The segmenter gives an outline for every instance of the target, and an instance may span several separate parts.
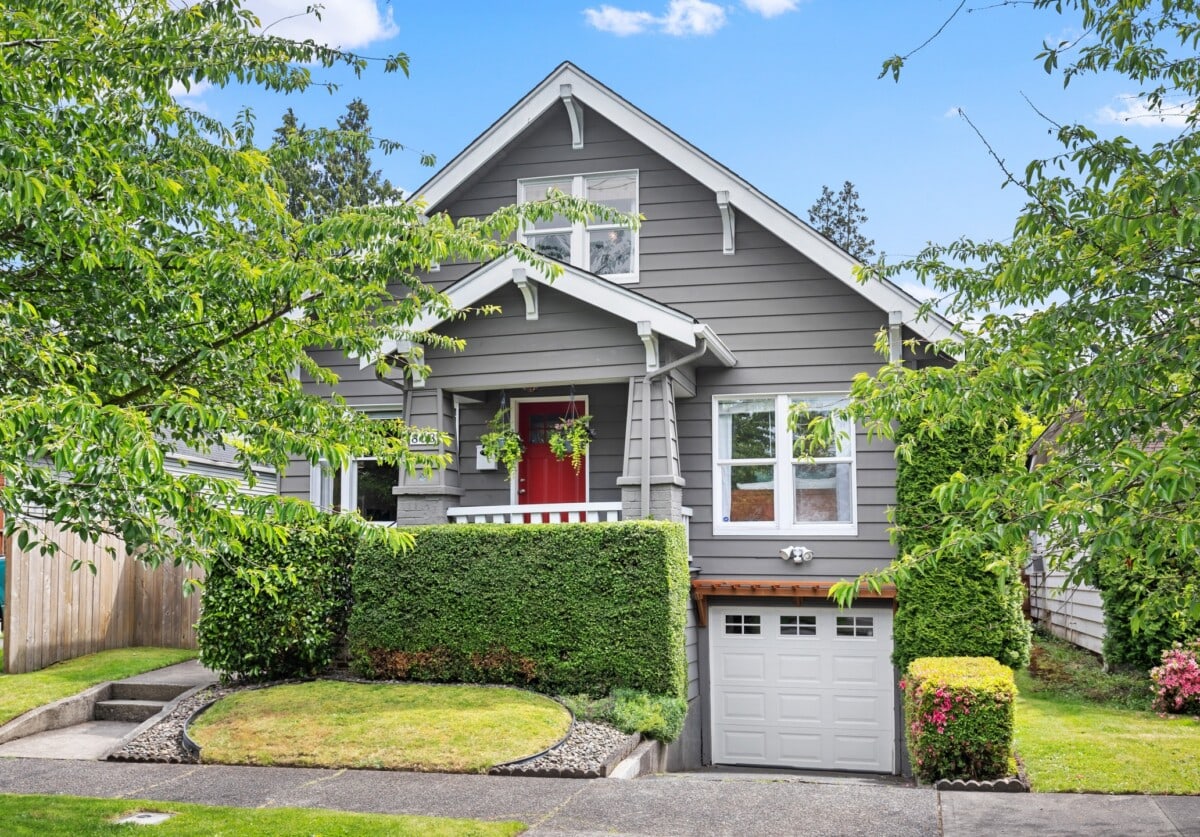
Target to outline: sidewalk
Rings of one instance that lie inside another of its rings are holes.
[[[897,785],[894,781],[846,780],[709,772],[674,774],[636,780],[572,780],[366,771],[58,761],[38,759],[0,759],[0,793],[52,793],[254,807],[299,807],[521,821],[531,826],[530,835],[630,834],[635,835],[1017,835],[1200,835],[1200,798],[1022,794],[942,793]]]

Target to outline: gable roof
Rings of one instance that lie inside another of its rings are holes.
[[[450,286],[444,291],[455,311],[472,306],[506,284],[532,281],[556,290],[627,321],[640,329],[644,323],[651,333],[672,339],[692,348],[705,341],[708,351],[727,368],[737,364],[734,355],[710,327],[691,316],[597,275],[565,263],[555,262],[563,269],[558,278],[550,279],[543,271],[511,254],[484,264]],[[446,321],[449,317],[427,313],[411,325],[412,332],[428,331]],[[383,355],[406,349],[410,344],[404,341],[386,341],[380,350]],[[370,362],[366,357],[359,362],[363,367]]]
[[[579,101],[715,192],[728,192],[728,202],[885,312],[900,311],[903,323],[921,337],[931,341],[953,336],[952,324],[935,314],[918,319],[919,302],[890,281],[875,281],[864,284],[855,279],[854,270],[861,263],[755,187],[569,62],[564,62],[413,194],[425,199],[431,210],[439,206],[548,109]]]

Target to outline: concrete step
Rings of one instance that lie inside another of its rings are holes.
[[[192,687],[190,685],[166,682],[162,683],[146,682],[117,681],[113,683],[109,698],[119,700],[132,700],[155,701],[164,703],[172,700]]]
[[[164,701],[138,699],[110,699],[97,702],[94,711],[94,719],[98,721],[118,721],[139,723],[148,719],[162,710],[165,705]]]

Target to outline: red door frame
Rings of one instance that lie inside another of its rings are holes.
[[[565,396],[512,399],[515,423],[525,448],[512,489],[514,504],[571,503],[584,503],[588,497],[588,460],[586,456],[577,474],[568,459],[556,461],[544,436],[557,420],[568,412],[571,398]],[[576,415],[587,414],[587,396],[574,396]]]

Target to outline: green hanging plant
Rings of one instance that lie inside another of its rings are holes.
[[[485,456],[503,466],[507,473],[506,479],[511,479],[523,457],[524,447],[519,434],[510,421],[510,407],[504,406],[488,422],[490,432],[481,435],[480,442]]]
[[[583,459],[586,455],[595,434],[590,425],[593,417],[589,415],[571,415],[558,420],[548,437],[548,443],[553,454],[560,461],[569,457],[576,474],[580,471]]]

